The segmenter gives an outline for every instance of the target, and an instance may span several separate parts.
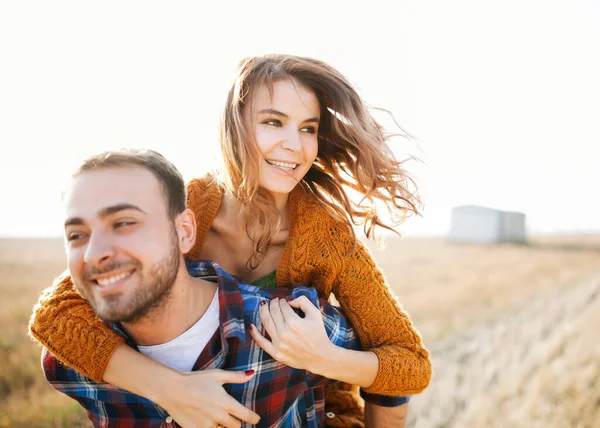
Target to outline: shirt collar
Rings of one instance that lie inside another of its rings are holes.
[[[244,321],[244,304],[239,285],[242,281],[222,269],[217,263],[210,261],[186,260],[186,265],[190,274],[195,277],[202,277],[208,280],[216,280],[218,285],[220,316],[220,326],[223,338],[238,337],[243,343],[246,338],[246,329]]]

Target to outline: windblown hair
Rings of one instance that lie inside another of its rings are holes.
[[[243,210],[240,214],[245,220],[247,228],[260,231],[252,238],[255,244],[255,252],[247,264],[248,269],[256,268],[280,224],[279,216],[270,194],[258,185],[259,167],[262,157],[255,140],[254,132],[248,127],[243,115],[250,107],[255,89],[266,85],[272,95],[274,82],[288,79],[309,89],[316,95],[320,105],[320,121],[318,133],[318,155],[313,165],[299,184],[314,195],[318,201],[336,220],[346,223],[352,232],[352,225],[364,225],[365,236],[372,239],[377,226],[396,232],[393,228],[401,223],[408,214],[419,214],[420,201],[416,193],[416,186],[388,145],[388,139],[399,134],[388,134],[376,120],[349,81],[335,69],[326,63],[314,59],[287,55],[267,55],[243,59],[239,65],[235,81],[229,92],[221,118],[219,139],[225,165],[219,180],[226,190],[242,202]],[[381,220],[377,201],[383,202],[393,223],[389,226]],[[361,201],[352,201],[344,188],[352,189],[362,196]]]
[[[146,149],[120,149],[122,150],[108,151],[94,155],[85,159],[71,176],[75,177],[82,173],[89,171],[113,167],[139,167],[147,169],[156,177],[160,184],[164,194],[169,218],[173,220],[179,214],[185,210],[187,203],[185,182],[180,172],[172,163],[159,153],[155,151]]]

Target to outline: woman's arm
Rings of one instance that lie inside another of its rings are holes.
[[[330,243],[333,248],[331,256],[339,259],[338,263],[329,263],[328,266],[339,266],[339,271],[333,270],[327,273],[334,278],[331,289],[344,312],[356,331],[364,350],[373,352],[378,356],[379,366],[374,382],[364,390],[369,393],[395,396],[416,394],[422,392],[429,384],[432,373],[432,368],[429,353],[423,345],[420,337],[409,317],[403,310],[387,284],[382,273],[363,244],[358,240],[353,252],[348,255],[349,232],[342,225],[329,228],[331,235]]]
[[[324,324],[323,315],[307,297],[303,296],[289,302],[285,299],[274,298],[267,304],[262,305],[259,310],[261,322],[270,339],[265,338],[256,326],[250,325],[250,332],[257,344],[276,360],[285,365],[310,372],[328,379],[338,380],[363,387],[368,387],[374,382],[378,369],[378,359],[374,352],[355,351],[333,344]],[[292,308],[300,310],[305,316],[300,317]]]
[[[237,426],[236,419],[257,424],[259,417],[228,395],[222,386],[223,383],[244,383],[253,377],[242,372],[231,372],[220,370],[211,370],[189,373],[182,373],[171,369],[149,358],[127,346],[123,339],[97,317],[90,306],[75,289],[69,276],[62,274],[52,287],[45,290],[34,309],[29,326],[30,335],[37,340],[62,362],[98,382],[104,381],[144,397],[164,407],[181,426],[196,426],[193,421],[210,420],[225,426]]]
[[[67,271],[55,280],[54,284],[43,292],[34,308],[29,325],[29,335],[40,343],[62,362],[95,381],[102,382],[108,362],[119,345],[124,343],[124,339],[98,318],[91,307],[76,290]],[[209,225],[205,218],[200,216],[209,206],[214,212],[219,206],[219,189],[215,186],[209,186],[212,179],[209,175],[201,179],[192,180],[187,186],[189,206],[194,208],[198,214],[198,229],[206,229]],[[193,251],[198,252],[202,244],[201,240],[197,240]],[[117,385],[127,389],[127,385]],[[199,232],[199,236],[204,236]]]
[[[98,382],[102,382],[104,372],[110,358],[119,345],[124,343],[124,339],[115,332],[98,318],[90,306],[75,289],[70,277],[65,272],[57,278],[52,287],[48,288],[43,292],[34,308],[29,324],[29,332],[31,336],[45,347],[64,364],[75,369],[86,376]]]
[[[229,371],[216,369],[182,373],[165,366],[143,355],[123,343],[117,349],[109,361],[104,375],[105,381],[139,395],[159,404],[183,427],[196,427],[200,420],[204,426],[239,426],[239,421],[244,421],[250,424],[257,424],[260,419],[258,415],[242,405],[227,393],[222,385],[226,383],[247,383],[255,373],[245,373],[241,371]]]
[[[350,228],[344,223],[336,221],[322,208],[307,197],[300,197],[291,201],[291,239],[295,240],[283,254],[280,264],[286,268],[278,270],[278,286],[300,283],[317,288],[321,296],[326,297],[333,293],[342,307],[344,314],[353,326],[360,340],[363,350],[375,353],[378,359],[377,374],[372,384],[366,389],[367,393],[389,396],[402,396],[420,393],[429,385],[432,369],[428,351],[424,347],[419,335],[389,288],[382,273],[361,241],[354,243]],[[329,361],[327,370],[337,370]],[[361,370],[356,365],[353,370]]]
[[[353,326],[360,340],[363,351],[348,350],[337,346],[328,341],[321,321],[312,325],[302,322],[287,323],[284,310],[287,303],[274,304],[279,300],[273,299],[267,311],[266,304],[261,310],[261,320],[272,341],[268,343],[261,339],[256,331],[253,335],[259,344],[278,361],[295,368],[300,368],[325,377],[361,386],[367,393],[390,396],[404,396],[421,392],[428,386],[431,376],[431,364],[428,351],[424,348],[418,334],[385,283],[381,272],[362,243],[357,242],[355,252],[348,254],[350,233],[342,227],[319,225],[332,236],[314,241],[319,243],[319,251],[307,251],[316,257],[310,262],[318,268],[318,277],[314,285],[318,286],[329,280],[329,287],[322,287],[320,291],[327,295],[332,291],[338,299],[345,315]],[[319,259],[320,254],[326,262]]]

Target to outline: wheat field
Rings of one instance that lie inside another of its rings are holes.
[[[404,308],[410,315],[432,354],[434,376],[428,389],[411,400],[408,426],[414,428],[460,427],[590,427],[600,427],[600,341],[595,334],[600,322],[600,235],[563,236],[534,237],[528,245],[466,245],[450,244],[439,238],[388,239],[385,249],[377,249],[372,245],[373,254]],[[82,411],[76,403],[51,389],[43,379],[39,362],[40,348],[26,336],[27,320],[39,293],[65,266],[62,244],[59,240],[23,240],[0,239],[0,326],[0,427],[69,427],[88,426]]]

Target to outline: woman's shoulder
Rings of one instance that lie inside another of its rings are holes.
[[[203,176],[191,179],[186,185],[188,193],[194,193],[198,195],[201,195],[209,193],[221,192],[221,186],[217,182],[213,174],[208,173]]]
[[[188,206],[193,209],[198,203],[206,203],[207,200],[213,199],[218,202],[219,196],[222,195],[222,188],[212,174],[207,173],[207,174],[201,177],[190,180],[186,185]]]

